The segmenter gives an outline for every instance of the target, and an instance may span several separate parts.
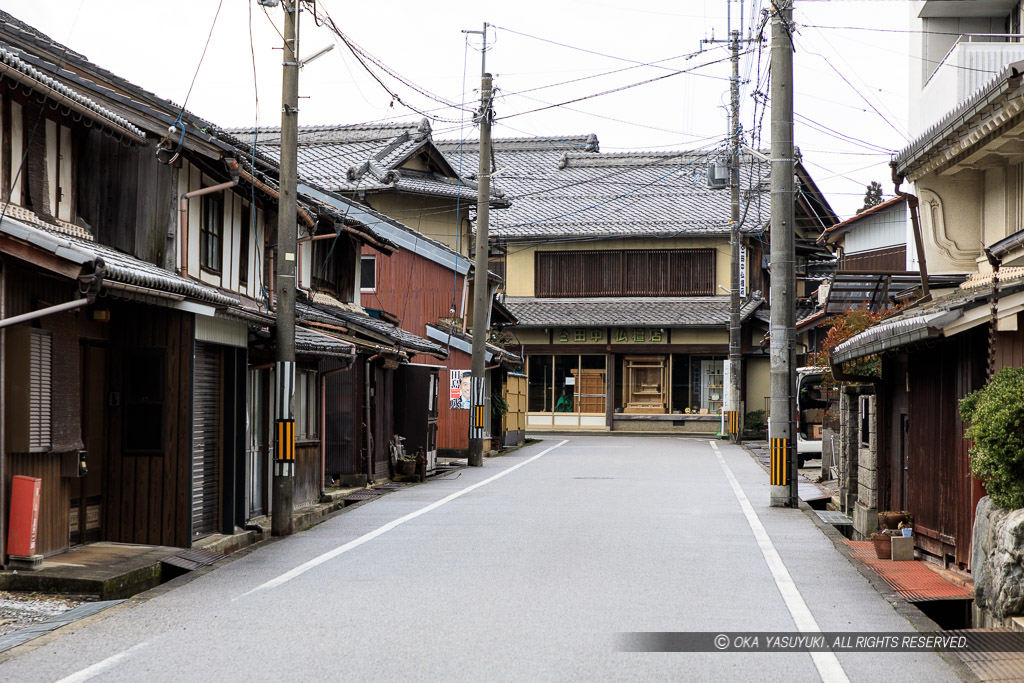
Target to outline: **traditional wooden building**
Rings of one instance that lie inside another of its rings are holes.
[[[311,126],[300,128],[299,172],[303,180],[302,190],[347,216],[356,218],[399,247],[398,253],[386,257],[370,247],[363,249],[358,271],[359,291],[354,301],[405,331],[444,346],[445,355],[411,355],[411,363],[437,364],[444,389],[471,366],[468,354],[451,343],[452,336],[437,330],[457,329],[456,345],[472,331],[472,233],[471,210],[475,212],[477,185],[440,152],[433,140],[428,120],[413,124]],[[449,399],[439,403],[437,448],[448,455],[464,455],[468,446],[469,406]],[[275,158],[279,150],[276,130],[260,131],[257,142],[260,152]],[[504,386],[505,364],[492,371],[495,386]],[[489,272],[489,288],[493,294],[501,284],[501,278]],[[492,206],[500,209],[508,203],[495,191]],[[245,141],[255,138],[250,132],[237,130],[232,133]],[[303,280],[303,285],[316,288],[317,282]]]
[[[505,273],[504,303],[519,321],[512,329],[527,361],[527,428],[718,432],[725,395],[725,360],[728,353],[730,265],[728,192],[708,189],[707,167],[716,160],[714,151],[601,154],[595,135],[557,138],[518,138],[493,140],[495,175],[511,207],[491,214],[492,267]],[[741,336],[744,359],[743,399],[748,411],[763,408],[768,391],[768,361],[759,344],[763,334],[753,314],[763,307],[768,231],[767,157],[748,150],[742,160]],[[813,240],[837,220],[801,166],[797,230],[801,263],[829,254]],[[477,168],[477,144],[448,141],[439,145],[454,165]]]
[[[19,380],[4,385],[4,408],[13,408],[24,391],[31,398],[29,411],[4,411],[0,458],[0,534],[5,530],[11,476],[23,473],[43,480],[40,554],[51,554],[93,539],[186,547],[209,533],[230,533],[269,510],[267,435],[246,421],[264,414],[255,398],[269,386],[249,361],[272,334],[272,283],[277,203],[276,166],[208,122],[95,65],[5,13],[0,13],[0,189],[9,202],[0,205],[0,254],[3,336],[0,366]],[[328,232],[337,248],[319,263],[343,300],[358,296],[356,269],[364,243],[392,253],[394,246],[362,223],[304,196],[295,206],[303,239],[311,243]],[[353,363],[357,347],[327,330],[300,329],[296,338],[300,358],[314,374],[304,395],[313,400],[322,374]],[[308,426],[305,478],[319,481],[322,470],[321,402],[296,402]]]

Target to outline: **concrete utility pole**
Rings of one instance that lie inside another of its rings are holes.
[[[739,117],[739,52],[740,32],[734,29],[730,34],[730,43],[732,70],[731,85],[730,136],[731,140],[730,169],[730,223],[731,269],[729,346],[729,388],[730,396],[729,425],[730,443],[742,443],[742,425],[743,411],[740,406],[742,362],[741,354],[740,277],[740,181],[741,125]]]
[[[795,288],[793,90],[792,0],[777,0],[771,19],[772,38],[771,51],[771,210],[770,393],[770,505],[774,507],[797,507],[797,437],[795,423]]]
[[[271,531],[274,536],[290,535],[293,531],[292,515],[294,494],[295,442],[293,403],[295,383],[295,325],[297,213],[296,201],[297,185],[297,138],[299,47],[298,42],[299,0],[282,0],[284,23],[283,74],[280,156],[280,187],[278,211],[276,274],[276,343],[277,353],[276,374],[275,457],[273,478]]]
[[[472,334],[472,392],[468,465],[476,467],[483,465],[483,444],[486,437],[485,430],[486,416],[490,401],[486,391],[485,359],[489,302],[488,290],[488,239],[491,161],[492,77],[486,70],[486,34],[488,23],[483,24],[483,48],[480,117],[480,136],[479,151],[477,225],[475,246],[474,289],[474,304]]]

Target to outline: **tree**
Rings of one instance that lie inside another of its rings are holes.
[[[873,180],[867,187],[864,199],[864,206],[857,211],[858,214],[872,207],[882,203],[882,188],[881,184]]]

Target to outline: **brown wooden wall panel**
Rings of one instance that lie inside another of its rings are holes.
[[[112,332],[118,343],[110,357],[110,390],[123,395],[125,384],[123,361],[126,350],[133,348],[161,348],[166,350],[166,395],[164,407],[168,417],[164,422],[164,453],[160,455],[127,455],[122,452],[122,440],[124,411],[121,406],[109,406],[109,438],[105,454],[104,473],[103,540],[187,547],[191,544],[191,467],[192,451],[191,408],[193,323],[191,314],[144,305],[119,304],[111,306]]]
[[[61,478],[59,454],[8,454],[7,459],[8,466],[4,482],[6,493],[5,500],[10,501],[12,479],[14,475],[18,475],[42,479],[40,499],[39,521],[36,550],[37,554],[48,555],[67,549],[69,542],[68,519],[70,494],[69,479]]]
[[[995,367],[997,371],[1005,367],[1024,367],[1024,328],[1013,332],[998,332],[996,339],[996,350]],[[1024,317],[1018,314],[1018,322]]]
[[[986,360],[986,331],[979,328],[961,334],[932,348],[912,350],[907,357],[910,376],[908,455],[908,507],[920,532],[947,546],[955,546],[952,552],[958,565],[966,569],[970,567],[970,549],[976,494],[970,474],[969,445],[963,438],[965,426],[959,417],[958,400],[983,385]]]
[[[850,272],[905,271],[906,267],[906,245],[901,245],[874,250],[849,254],[844,254],[838,269]]]
[[[321,467],[320,466],[320,449],[319,442],[301,442],[296,444],[295,454],[296,456],[294,490],[294,509],[314,504],[319,501]]]
[[[715,276],[715,249],[654,250],[624,250],[537,252],[535,256],[535,296],[544,297],[657,296],[708,296],[714,294]]]

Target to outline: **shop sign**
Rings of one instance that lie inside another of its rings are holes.
[[[613,328],[612,335],[612,343],[619,344],[668,344],[668,334],[665,329],[657,328]]]
[[[603,344],[607,342],[606,337],[606,330],[603,328],[556,328],[554,336],[554,344]]]

